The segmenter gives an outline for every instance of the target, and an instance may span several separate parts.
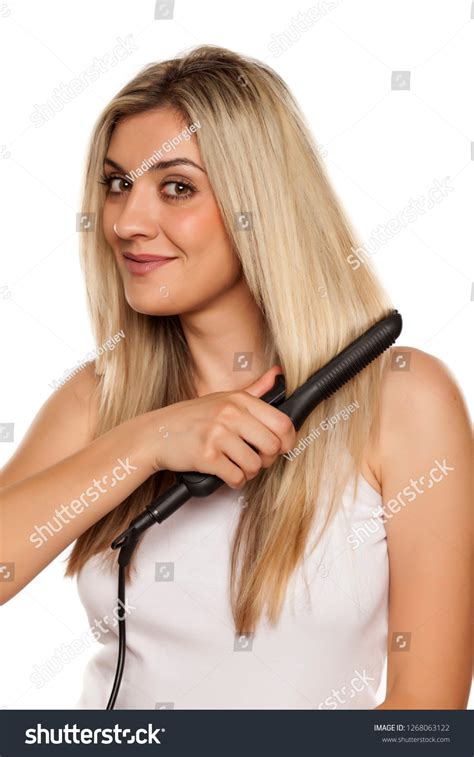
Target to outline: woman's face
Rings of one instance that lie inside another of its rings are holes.
[[[103,214],[104,234],[114,253],[123,282],[126,300],[133,309],[142,313],[158,315],[185,314],[204,308],[241,279],[241,267],[228,239],[194,136],[187,141],[182,139],[166,153],[162,148],[162,159],[152,158],[164,143],[180,135],[186,126],[172,108],[164,107],[128,117],[115,126],[102,170],[109,183]],[[174,259],[160,265],[132,262],[127,256],[161,256]],[[157,165],[136,176],[144,160],[154,161]],[[125,177],[131,174],[132,182]]]

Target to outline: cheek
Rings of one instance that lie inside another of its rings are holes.
[[[224,228],[219,214],[210,204],[209,206],[190,209],[176,214],[167,220],[169,221],[164,229],[171,239],[175,238],[179,240],[185,252],[189,249],[189,255],[194,250],[198,251],[201,248],[205,249],[216,243],[218,239],[225,237]]]
[[[178,223],[170,224],[168,230],[170,239],[184,252],[190,265],[196,263],[209,269],[218,264],[227,267],[231,265],[233,257],[231,244],[219,211],[214,202],[205,208],[201,207],[194,212],[183,213]],[[213,276],[217,275],[218,271],[214,270]]]
[[[235,284],[241,275],[240,261],[233,249],[219,214],[212,216],[196,218],[192,221],[188,218],[171,237],[173,244],[183,252],[183,258],[173,271],[163,269],[163,275],[174,304],[184,312],[209,302],[215,297]]]

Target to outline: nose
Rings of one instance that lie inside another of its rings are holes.
[[[159,200],[156,195],[156,188],[151,186],[147,188],[144,187],[138,188],[135,183],[133,188],[129,193],[118,218],[113,225],[113,229],[116,235],[123,239],[127,239],[137,236],[142,236],[150,238],[154,238],[160,234],[160,224],[159,219],[160,213]]]

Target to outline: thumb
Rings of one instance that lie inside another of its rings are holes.
[[[280,365],[275,365],[263,374],[256,380],[246,387],[243,390],[255,397],[259,398],[273,387],[277,373],[278,374],[284,373]]]

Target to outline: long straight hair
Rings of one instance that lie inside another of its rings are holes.
[[[347,261],[360,244],[320,161],[317,145],[292,94],[278,74],[262,62],[214,45],[203,45],[173,59],[145,66],[114,98],[99,117],[91,135],[84,180],[82,211],[101,217],[106,193],[98,180],[114,126],[128,116],[161,107],[172,107],[185,124],[199,123],[195,138],[229,237],[250,290],[263,316],[266,369],[279,362],[285,375],[287,395],[370,326],[394,308],[368,262],[356,269]],[[291,576],[304,562],[311,533],[317,534],[311,551],[317,546],[334,515],[351,476],[355,476],[354,503],[365,449],[378,436],[380,383],[390,352],[386,352],[310,414],[298,433],[297,440],[313,439],[291,460],[283,455],[242,487],[245,506],[240,509],[231,547],[229,594],[236,633],[254,634],[265,613],[270,624],[277,623]],[[153,316],[136,312],[128,305],[114,255],[98,222],[96,234],[82,234],[81,263],[86,283],[89,312],[98,346],[122,329],[126,336],[114,351],[104,351],[94,362],[100,390],[99,418],[95,438],[136,415],[198,396],[191,380],[191,356],[178,316]],[[74,576],[91,556],[100,554],[111,571],[116,565],[116,553],[109,549],[111,542],[156,495],[177,479],[170,471],[158,471],[78,538],[68,559],[65,575]],[[246,234],[236,227],[235,218],[240,212],[251,212],[252,228]],[[354,410],[343,422],[340,410],[355,402]],[[328,429],[314,440],[310,433],[315,427]],[[126,576],[130,581],[135,567],[136,552]],[[325,420],[334,416],[341,422],[324,425]]]

